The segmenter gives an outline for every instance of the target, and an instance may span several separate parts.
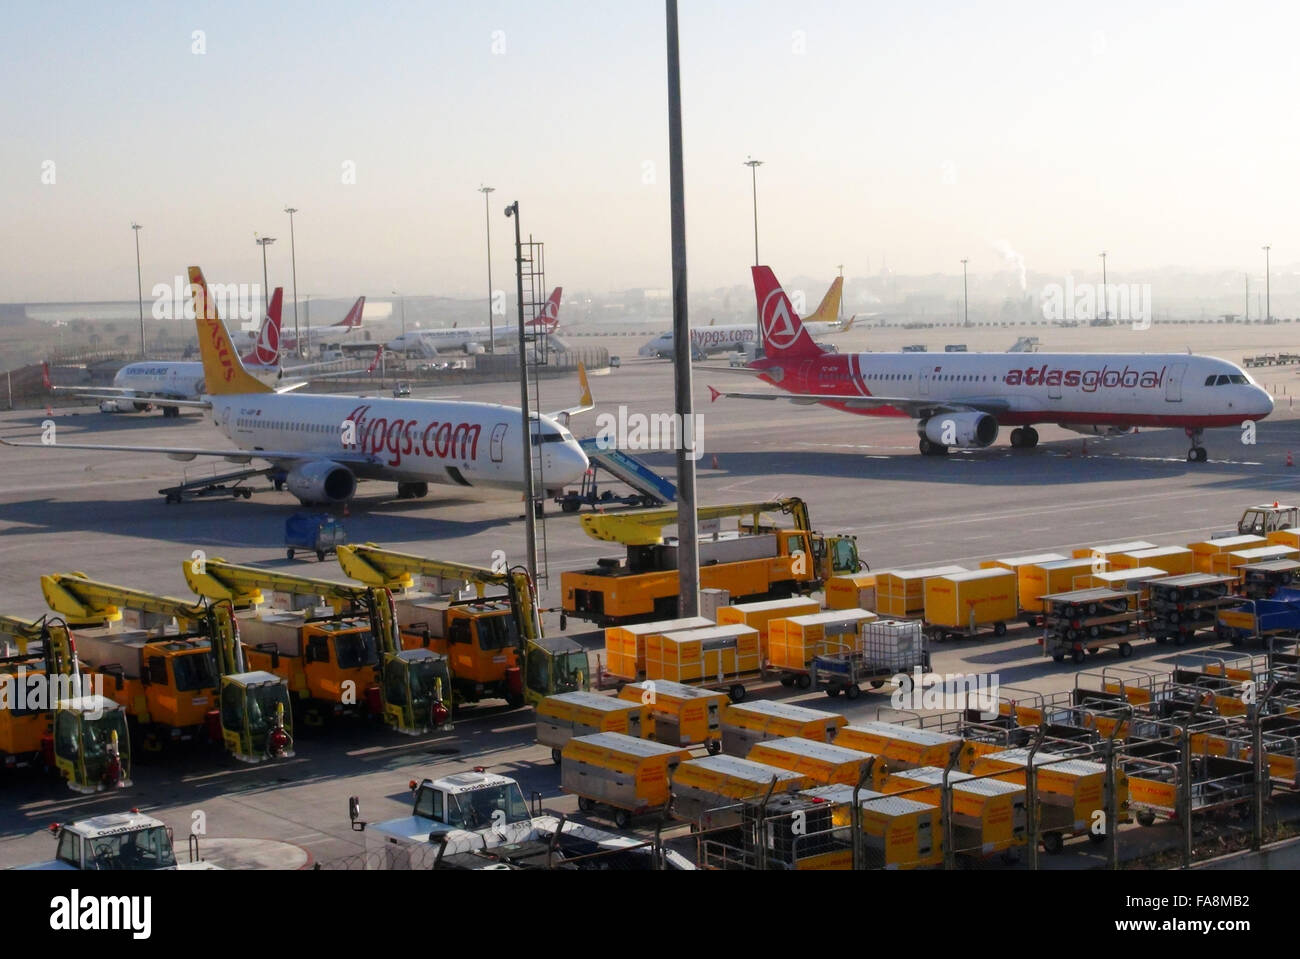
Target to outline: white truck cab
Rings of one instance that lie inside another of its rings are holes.
[[[56,859],[17,868],[35,870],[153,870],[212,869],[219,868],[200,861],[179,865],[174,854],[171,830],[162,822],[152,817],[133,811],[126,813],[107,814],[67,824],[53,824],[49,829],[57,838]]]

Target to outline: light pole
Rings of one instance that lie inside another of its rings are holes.
[[[520,373],[523,460],[525,495],[526,566],[531,579],[536,583],[536,527],[534,477],[533,473],[531,416],[529,407],[522,269],[523,262],[518,200],[505,208],[505,215],[514,219],[516,255],[518,318],[518,342]]]
[[[1106,270],[1106,262],[1107,252],[1103,250],[1099,255],[1102,261],[1103,277],[1103,281],[1101,293],[1104,312],[1103,321],[1109,322],[1108,309],[1108,300]]]
[[[756,170],[764,162],[751,157],[743,163],[751,169],[754,233],[754,265],[759,266],[756,184]],[[763,355],[762,347],[761,314],[756,311],[756,355]],[[674,9],[673,13],[674,19],[676,11]]]
[[[1271,285],[1269,261],[1271,246],[1266,245],[1262,247],[1266,255],[1266,272],[1265,276],[1266,282],[1265,313],[1265,323],[1271,322]]]
[[[133,221],[131,225],[134,234],[137,262],[137,276],[139,311],[141,349],[140,354],[143,360],[146,355],[146,341],[143,315],[142,282],[141,264],[139,242],[139,232],[143,226]]]
[[[493,290],[492,285],[491,262],[490,229],[490,194],[495,188],[488,186],[480,186],[479,191],[485,195],[485,217],[487,241],[487,258],[489,293],[488,301],[489,311],[489,336],[488,353],[494,353],[494,324],[492,306]]]
[[[269,305],[269,294],[270,296],[267,268],[267,260],[266,247],[275,242],[275,238],[271,237],[259,237],[255,232],[255,243],[261,247],[262,251],[264,271],[264,284],[263,288],[264,312]],[[296,343],[296,348],[301,349],[301,343]]]
[[[291,229],[291,255],[294,310],[295,343],[301,356],[301,338],[298,320],[298,304],[296,286],[296,248],[293,215],[297,212],[296,208],[286,207],[285,212],[289,214]]]
[[[968,259],[964,258],[961,261],[963,268],[963,289],[964,311],[964,326],[969,327],[968,306],[967,266]]]
[[[404,295],[399,293],[399,291],[393,290],[392,295],[399,296],[401,319],[401,332],[403,347],[402,351],[404,356],[409,355],[409,346],[405,339],[407,330],[406,325],[406,321]]]

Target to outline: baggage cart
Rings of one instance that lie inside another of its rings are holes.
[[[735,756],[747,756],[754,744],[770,739],[796,737],[831,743],[840,728],[848,724],[843,716],[779,701],[761,700],[750,703],[732,704],[723,709],[721,719],[722,752]]]
[[[561,789],[577,795],[580,811],[591,811],[599,805],[613,809],[613,818],[618,828],[627,828],[634,817],[653,810],[666,808],[670,798],[670,779],[679,764],[692,758],[685,749],[614,733],[600,733],[571,738],[562,750]]]
[[[1045,653],[1061,664],[1069,655],[1077,665],[1084,663],[1087,653],[1115,645],[1121,657],[1127,658],[1132,655],[1131,635],[1136,631],[1139,615],[1136,605],[1136,593],[1132,591],[1092,588],[1044,595],[1041,599],[1044,619],[1043,645]]]
[[[653,718],[654,734],[657,741],[677,746],[704,745],[711,754],[721,750],[721,711],[730,703],[725,693],[663,680],[646,680],[625,685],[618,695],[620,699],[642,703],[648,707]]]
[[[299,513],[291,514],[285,521],[285,542],[287,559],[293,560],[297,552],[314,552],[319,561],[323,561],[327,553],[335,552],[338,546],[348,543],[346,531],[342,523],[326,513]]]
[[[909,674],[918,667],[927,672],[931,666],[922,624],[914,620],[881,619],[864,622],[860,635],[860,648],[849,652],[815,657],[811,666],[812,684],[833,698],[843,694],[849,699],[858,699],[864,684],[870,684],[873,689],[879,689],[896,676]]]
[[[553,760],[558,766],[561,762],[563,748],[571,738],[602,732],[617,732],[636,738],[653,738],[654,727],[649,707],[639,702],[619,699],[597,693],[580,690],[547,696],[536,706],[537,741],[541,745],[550,747]]]
[[[764,796],[770,788],[777,794],[808,788],[815,784],[807,775],[729,755],[718,755],[698,758],[683,762],[676,769],[671,782],[671,812],[674,817],[692,824],[693,830],[703,831],[740,825],[743,820],[742,801]]]
[[[928,579],[925,584],[924,618],[930,638],[935,641],[972,636],[987,631],[998,637],[1005,636],[1008,621],[1015,619],[1018,611],[1017,573],[1001,568],[988,568],[980,570],[943,575]]]

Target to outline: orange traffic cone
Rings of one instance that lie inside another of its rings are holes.
[[[1292,452],[1288,450],[1286,458],[1286,467],[1293,467],[1294,465]]]
[[[716,453],[712,455],[711,462],[711,468],[715,470],[719,469],[719,463],[718,458]]]

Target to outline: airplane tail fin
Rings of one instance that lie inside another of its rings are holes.
[[[837,275],[815,312],[804,318],[804,322],[826,322],[833,323],[838,321],[842,294],[843,278]]]
[[[188,270],[191,295],[194,301],[196,321],[205,382],[205,392],[210,395],[259,394],[274,392],[271,388],[250,375],[244,367],[225,327],[220,318],[201,269],[192,265]]]
[[[253,351],[242,357],[243,363],[267,367],[277,366],[280,360],[283,288],[278,286],[274,291],[261,325]]]
[[[556,287],[552,292],[534,319],[528,325],[538,327],[545,333],[552,333],[558,326],[559,321],[558,317],[560,304],[562,296],[562,287]]]
[[[771,269],[766,266],[753,266],[752,272],[765,353],[770,358],[796,358],[820,356],[824,352],[815,342],[795,311]]]
[[[44,361],[42,364],[42,384],[44,389],[48,391],[52,390],[52,385],[48,361]]]
[[[359,328],[362,324],[362,315],[364,310],[365,296],[361,296],[357,300],[342,321],[334,325],[337,327],[351,329]]]

